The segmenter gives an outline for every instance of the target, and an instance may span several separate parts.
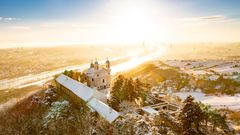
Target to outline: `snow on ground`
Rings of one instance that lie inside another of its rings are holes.
[[[199,92],[176,92],[178,93],[174,93],[174,95],[178,96],[183,100],[185,100],[188,95],[192,95],[195,99],[197,101],[201,101],[203,103],[208,104],[215,108],[228,108],[232,110],[240,110],[240,94],[238,94],[234,96],[223,95],[221,96],[210,96],[203,94],[205,93]]]
[[[185,60],[167,60],[169,61],[165,61],[165,63],[171,66],[182,68],[190,69],[191,68],[199,68],[208,67],[212,67],[216,65],[220,65],[224,63],[223,61],[213,60],[205,61],[201,61]]]
[[[225,63],[227,64],[220,65],[216,67],[210,69],[212,70],[216,71],[214,72],[225,73],[240,72],[240,67],[232,67],[236,64],[232,63]],[[239,64],[240,66],[240,63]]]
[[[196,75],[201,75],[208,74],[212,74],[210,72],[203,70],[185,70],[185,73]]]
[[[206,73],[211,74],[211,70],[219,73],[230,74],[234,73],[232,72],[236,72],[240,73],[240,62],[238,61],[234,61],[216,60],[201,60],[197,61],[189,60],[168,60],[164,62],[169,65],[174,67],[178,67],[188,73],[191,73],[195,75],[206,74]],[[238,67],[233,67],[236,66]]]

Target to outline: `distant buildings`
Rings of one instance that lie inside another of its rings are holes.
[[[108,60],[106,61],[104,66],[100,67],[100,66],[97,60],[96,59],[95,63],[91,62],[90,67],[90,68],[85,71],[86,76],[88,81],[88,86],[94,88],[99,89],[97,90],[105,89],[110,87],[111,80],[111,76],[110,74],[111,70],[110,65],[110,61]]]

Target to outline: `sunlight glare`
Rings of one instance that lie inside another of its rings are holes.
[[[117,36],[116,37],[117,40],[123,40],[127,42],[142,42],[147,40],[155,34],[154,31],[156,24],[155,26],[154,18],[151,14],[150,9],[146,7],[148,6],[140,5],[142,6],[131,6],[123,8],[121,8],[117,9],[123,11],[121,12],[119,11],[117,15],[114,15],[115,19],[115,20],[111,29]]]

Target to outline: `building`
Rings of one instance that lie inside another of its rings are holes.
[[[82,108],[82,104],[87,105],[87,106],[92,112],[96,112],[110,123],[111,123],[117,119],[120,115],[119,113],[106,104],[106,95],[103,94],[97,90],[89,87],[84,84],[77,81],[63,74],[62,74],[56,78],[56,83],[57,87],[56,92],[62,95],[63,95],[77,105],[81,106]]]
[[[89,69],[88,68],[85,72],[88,82],[88,86],[92,88],[95,88],[99,90],[109,88],[110,86],[111,80],[111,76],[110,72],[111,74],[110,61],[108,60],[106,61],[104,66],[100,66],[97,60],[96,59],[95,63],[91,62]]]

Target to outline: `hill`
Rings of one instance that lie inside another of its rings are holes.
[[[138,67],[135,68],[130,70],[123,73],[125,77],[139,78],[144,81],[152,85],[152,86],[157,85],[166,80],[171,80],[176,79],[180,77],[180,74],[177,68],[172,67],[165,64],[160,61],[155,61],[157,62],[148,62],[138,66]]]
[[[95,134],[112,134],[116,135],[133,134],[143,135],[146,134],[181,134],[182,129],[178,127],[182,127],[181,123],[173,117],[163,112],[153,118],[149,116],[142,116],[135,113],[123,113],[121,118],[117,119],[114,123],[110,124],[97,114],[91,111],[85,106],[78,106],[65,98],[62,96],[56,94],[53,89],[43,90],[19,102],[15,105],[5,110],[1,110],[0,117],[0,134],[50,134],[69,134],[74,135],[80,134],[84,135]],[[213,126],[201,126],[201,130],[202,134],[208,134],[217,135],[221,134],[226,135],[232,135],[233,133],[229,131],[227,127],[221,127],[223,125],[216,125],[221,128],[226,128],[227,130],[225,131],[219,129],[219,131],[212,131]],[[236,113],[231,116],[236,118]]]

